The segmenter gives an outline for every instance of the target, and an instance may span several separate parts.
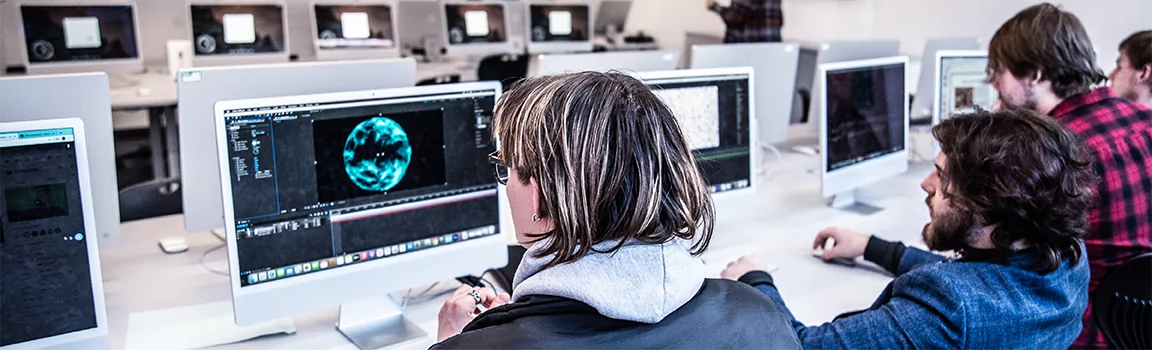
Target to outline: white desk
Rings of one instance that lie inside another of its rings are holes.
[[[823,263],[810,255],[811,242],[819,229],[832,225],[851,227],[908,243],[918,243],[920,230],[928,217],[919,183],[929,170],[928,163],[914,165],[910,173],[866,188],[861,196],[886,210],[869,217],[827,208],[818,196],[819,178],[805,171],[815,168],[818,158],[786,153],[783,163],[770,165],[785,167],[761,186],[758,216],[743,222],[717,227],[710,249],[702,256],[714,274],[731,260],[746,252],[759,252],[780,269],[773,274],[787,304],[795,315],[805,323],[816,324],[830,320],[839,313],[868,307],[891,279],[887,275],[860,267],[851,268]],[[227,277],[209,272],[199,262],[202,253],[222,243],[209,233],[189,234],[190,251],[182,254],[166,255],[155,246],[158,239],[183,232],[182,216],[171,216],[123,224],[121,245],[101,252],[112,348],[121,349],[125,347],[129,313],[230,300]],[[333,308],[295,316],[297,334],[268,337],[220,347],[226,349],[356,349],[334,327],[338,310]],[[429,333],[430,337],[400,347],[407,349],[425,349],[435,341],[436,316],[445,296],[427,302],[408,306],[404,313]],[[216,252],[207,261],[218,268],[224,268],[223,254]]]
[[[153,173],[156,178],[163,178],[180,174],[178,156],[179,152],[178,131],[176,124],[177,87],[175,78],[163,73],[149,72],[148,73],[127,75],[108,75],[111,87],[110,97],[113,111],[147,110],[149,117],[150,142],[152,154]]]

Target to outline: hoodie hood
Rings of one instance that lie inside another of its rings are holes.
[[[535,254],[549,244],[549,240],[539,241],[527,250],[517,270],[513,285],[513,301],[528,295],[549,295],[580,301],[594,308],[602,315],[614,319],[652,324],[657,323],[695,297],[704,283],[704,266],[701,260],[690,254],[687,241],[675,239],[663,244],[650,244],[632,240],[613,253],[597,253],[611,248],[619,242],[605,242],[595,245],[593,251],[586,256],[573,262],[543,269],[552,256],[536,258]]]

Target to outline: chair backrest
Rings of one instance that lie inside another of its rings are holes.
[[[1152,348],[1152,289],[1152,253],[1146,253],[1132,259],[1111,271],[1095,290],[1092,302],[1094,320],[1109,342],[1112,347],[1120,349],[1147,349]]]
[[[130,186],[120,190],[119,197],[121,222],[125,222],[154,217],[182,213],[183,209],[181,183],[180,178],[167,178],[154,180]]]
[[[481,81],[493,80],[501,82],[503,86],[503,91],[508,91],[511,85],[523,79],[527,76],[530,62],[528,55],[495,55],[486,57],[480,61],[477,71],[477,78]]]

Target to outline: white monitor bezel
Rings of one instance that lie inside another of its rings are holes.
[[[144,72],[145,68],[143,61],[143,50],[141,43],[140,19],[136,2],[132,0],[89,0],[81,4],[62,3],[58,1],[44,0],[22,0],[16,4],[16,14],[20,44],[21,59],[29,74],[60,74],[94,72],[102,72],[110,74],[127,74]],[[70,7],[88,7],[111,6],[117,5],[132,7],[133,23],[137,53],[136,58],[110,59],[97,60],[33,63],[29,57],[23,21],[23,16],[20,10],[21,6]]]
[[[241,287],[235,224],[235,216],[231,180],[221,182],[229,267],[229,283],[232,294],[235,320],[238,325],[250,325],[258,322],[383,295],[389,292],[464,275],[481,273],[490,268],[504,267],[507,263],[506,244],[502,233],[439,247],[343,267],[322,273],[314,273],[282,280]],[[221,179],[227,179],[231,177],[226,138],[217,137],[226,130],[225,111],[229,110],[278,105],[320,103],[394,98],[455,93],[480,90],[493,90],[497,100],[503,91],[499,82],[475,82],[469,83],[293,96],[217,102],[214,107],[216,141]],[[506,206],[506,199],[499,195],[502,191],[497,190],[501,208]],[[358,286],[355,288],[331,288],[335,286]]]
[[[522,53],[523,49],[514,42],[511,31],[512,26],[511,19],[510,3],[506,1],[482,0],[441,0],[439,10],[441,39],[447,56],[466,57]],[[497,5],[501,7],[504,17],[505,42],[499,43],[451,44],[448,28],[447,5]]]
[[[272,53],[258,53],[243,55],[224,54],[208,55],[200,55],[193,52],[193,67],[208,67],[242,65],[283,63],[288,62],[291,55],[291,39],[288,27],[289,18],[287,11],[287,5],[284,1],[272,0],[191,0],[184,4],[188,22],[186,33],[188,39],[195,45],[195,39],[193,29],[194,25],[191,14],[191,6],[228,6],[271,5],[280,7],[282,19],[281,23],[284,36],[284,48],[282,52]]]
[[[907,172],[908,168],[909,144],[908,91],[906,79],[909,61],[908,56],[895,56],[890,57],[853,61],[848,61],[820,64],[817,69],[820,86],[826,86],[828,72],[882,66],[897,64],[903,65],[905,76],[901,113],[904,127],[904,144],[902,150],[847,166],[828,172],[828,112],[826,107],[828,102],[827,89],[822,89],[820,97],[820,150],[821,195],[825,198],[832,197],[840,193],[848,192],[869,184]]]
[[[99,342],[106,346],[109,328],[107,318],[106,307],[98,244],[96,240],[96,226],[91,184],[88,176],[89,166],[86,139],[82,120],[78,118],[65,118],[59,119],[0,123],[0,133],[65,128],[71,128],[73,132],[82,210],[85,231],[89,233],[86,242],[88,261],[97,327],[5,346],[1,348],[8,350],[38,349],[69,345],[86,344],[83,346],[94,346]]]
[[[525,26],[525,38],[528,54],[561,53],[569,53],[590,52],[593,50],[594,42],[595,22],[594,22],[591,3],[587,1],[540,0],[532,0],[525,3]],[[585,6],[588,10],[588,27],[587,40],[583,41],[557,42],[535,42],[532,35],[531,10],[532,6]]]
[[[708,68],[642,72],[633,74],[648,86],[650,81],[686,78],[703,78],[717,76],[744,75],[748,77],[748,97],[749,125],[748,132],[749,146],[749,186],[745,188],[710,194],[713,200],[717,222],[731,222],[754,214],[757,202],[756,191],[760,186],[757,174],[758,156],[758,122],[755,116],[756,107],[755,94],[755,73],[753,67],[734,67],[730,68]]]
[[[986,50],[941,50],[936,53],[934,64],[934,78],[932,112],[932,126],[939,124],[944,118],[940,114],[941,100],[940,96],[941,92],[942,76],[941,78],[942,68],[942,62],[944,58],[987,58],[988,54]]]
[[[400,44],[397,20],[398,10],[398,0],[312,0],[308,7],[311,23],[311,40],[314,51],[319,61],[340,60],[349,60],[395,58],[400,57]],[[393,37],[393,48],[354,49],[321,49],[318,39],[319,35],[317,26],[316,5],[351,5],[388,6],[391,10],[391,22]]]

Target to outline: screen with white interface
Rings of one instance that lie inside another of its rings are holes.
[[[386,5],[314,5],[315,21],[317,28],[317,41],[319,49],[375,49],[395,47],[395,37],[393,31],[392,7]]]
[[[196,55],[244,55],[262,53],[285,52],[285,40],[283,10],[281,5],[192,5],[191,10],[193,43]]]
[[[503,5],[497,4],[448,4],[444,6],[449,45],[493,43],[502,43],[507,41],[507,36]]]
[[[827,115],[827,171],[831,171],[903,150],[905,145],[905,97],[905,72],[903,63],[832,71],[827,72],[825,92],[827,100],[825,108]]]
[[[530,8],[530,14],[531,42],[576,42],[589,40],[589,9],[587,5],[540,5],[532,4]]]
[[[941,57],[939,82],[940,86],[938,115],[942,121],[954,115],[975,112],[977,107],[986,110],[990,108],[999,97],[998,93],[987,81],[986,67],[987,63],[987,57]]]

